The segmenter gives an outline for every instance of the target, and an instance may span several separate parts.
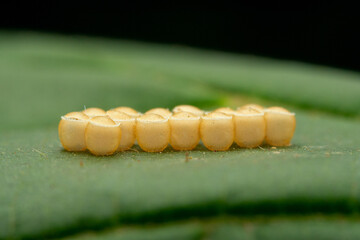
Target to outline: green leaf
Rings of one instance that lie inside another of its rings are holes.
[[[140,226],[132,226],[108,230],[97,234],[91,231],[68,238],[73,240],[82,239],[96,240],[97,239],[107,240],[118,239],[124,240],[141,239],[145,240],[150,239],[207,239],[211,240],[236,239],[292,239],[296,240],[311,239],[326,239],[330,240],[347,239],[358,239],[360,235],[359,223],[355,221],[343,219],[339,220],[333,219],[327,219],[317,216],[290,218],[278,217],[267,219],[226,219],[202,221],[191,221],[187,223],[181,223],[157,225]]]
[[[332,226],[327,219],[333,214],[342,214],[346,220],[359,213],[360,189],[360,126],[358,117],[360,113],[360,74],[297,63],[291,63],[255,57],[203,51],[175,46],[162,46],[120,41],[22,33],[1,33],[0,38],[0,110],[3,114],[0,119],[0,238],[36,238],[68,236],[90,230],[94,231],[134,224],[136,229],[143,223],[156,222],[161,230],[163,222],[211,217],[216,219],[225,214],[247,219],[260,214],[271,220],[276,215],[283,214],[292,227],[279,227],[277,233],[293,236],[297,223],[290,218],[295,215],[312,215],[322,213],[325,219],[318,231],[327,233],[326,226]],[[162,153],[145,153],[138,148],[109,157],[96,157],[86,153],[70,153],[63,150],[57,137],[57,124],[61,115],[85,107],[99,106],[106,109],[122,105],[134,107],[142,111],[152,107],[172,107],[178,104],[193,104],[209,109],[228,104],[233,107],[253,100],[265,105],[280,104],[297,113],[297,130],[291,147],[274,149],[270,147],[243,150],[234,145],[228,152],[209,152],[201,144],[190,153],[190,161],[185,161],[185,153],[173,151],[170,147]],[[191,227],[180,228],[176,232],[200,239],[203,230]],[[312,225],[304,220],[305,228]]]

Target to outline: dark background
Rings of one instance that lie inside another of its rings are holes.
[[[192,10],[181,7],[172,7],[160,9],[152,9],[145,7],[129,7],[115,6],[111,4],[98,6],[90,3],[79,6],[64,3],[60,4],[53,3],[46,5],[33,5],[30,10],[19,13],[16,17],[1,17],[0,28],[7,30],[30,30],[68,34],[78,34],[130,39],[154,42],[184,45],[224,51],[252,54],[276,58],[295,60],[360,71],[359,56],[360,50],[359,46],[360,42],[359,34],[360,28],[359,13],[329,4],[319,4],[312,8],[296,7],[288,9],[268,9],[264,5],[260,8],[252,6],[240,7],[235,7],[231,10],[206,10],[202,8]]]

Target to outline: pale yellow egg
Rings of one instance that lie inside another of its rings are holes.
[[[238,112],[240,110],[241,111],[245,109],[253,109],[259,111],[263,111],[264,109],[264,107],[260,105],[256,104],[247,104],[242,106],[238,108],[237,109]]]
[[[266,129],[264,114],[262,111],[259,111],[254,108],[246,108],[237,111],[234,115],[235,138],[235,142],[241,147],[249,148],[253,148],[259,146],[263,143],[265,137]]]
[[[90,117],[100,116],[104,116],[106,114],[105,110],[104,110],[100,108],[88,108],[86,109],[82,112]]]
[[[136,135],[137,141],[139,145],[144,151],[149,152],[160,152],[164,150],[168,146],[170,138],[170,127],[168,119],[161,116],[161,115],[150,113],[146,113],[148,114],[143,115],[137,119],[136,128]]]
[[[200,124],[200,133],[201,139],[206,148],[212,151],[224,151],[229,149],[232,144],[234,140],[234,126],[232,116],[223,113],[217,112],[213,112],[203,116]]]
[[[141,115],[139,112],[134,109],[129,107],[121,106],[122,107],[118,107],[111,110],[114,110],[120,112],[126,113],[128,115],[132,117],[137,117]]]
[[[284,108],[280,107],[270,107],[265,110],[266,132],[265,140],[269,145],[276,146],[289,146],[293,137],[296,127],[296,123],[295,114],[290,112]]]
[[[218,112],[223,113],[228,115],[232,115],[236,112],[234,110],[228,107],[223,107],[219,108],[215,110],[214,111],[214,112]]]
[[[113,121],[110,117],[106,116],[98,116],[90,119],[85,132],[85,139],[87,148],[92,154],[97,155],[110,155],[114,153],[118,148],[120,143],[121,135],[121,130],[118,124]]]
[[[167,110],[169,109],[163,108],[155,108],[151,109],[144,113],[147,114],[157,114],[165,118],[169,118],[172,114],[171,111]]]
[[[200,109],[194,106],[190,105],[179,105],[175,107],[174,106],[173,111],[174,113],[183,112],[188,112],[193,114],[197,116],[202,116],[204,112]]]
[[[65,150],[70,151],[86,151],[85,136],[85,130],[88,123],[89,117],[85,114],[81,112],[71,112],[61,117],[61,119],[58,128],[58,132],[60,141]]]
[[[124,151],[130,149],[134,144],[136,137],[135,131],[136,123],[136,119],[123,112],[119,112],[114,110],[110,110],[105,113],[113,120],[113,121],[119,124],[120,124],[121,133],[121,137],[119,146],[117,150],[118,151]]]
[[[200,117],[188,112],[178,112],[169,118],[170,128],[171,129],[170,144],[175,150],[191,150],[195,148],[199,142],[200,138],[199,126],[201,121]]]

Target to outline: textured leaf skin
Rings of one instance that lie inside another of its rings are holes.
[[[261,223],[255,237],[262,239],[277,239],[281,236],[294,236],[295,226],[300,226],[306,234],[321,236],[344,236],[331,234],[331,224],[348,229],[338,233],[352,232],[350,236],[360,236],[356,229],[360,221],[351,217],[359,213],[360,147],[359,99],[360,83],[358,74],[314,66],[251,57],[136,43],[18,33],[4,34],[0,34],[0,110],[3,114],[0,121],[0,238],[35,238],[68,236],[90,230],[98,231],[101,238],[104,229],[115,228],[131,224],[136,226],[122,239],[129,239],[151,233],[164,238],[176,232],[180,238],[201,239],[209,223],[192,223],[189,219],[229,215],[246,219],[259,214],[269,219],[269,224]],[[276,103],[284,104],[297,113],[297,130],[291,147],[285,148],[241,149],[234,146],[227,152],[209,152],[201,145],[190,153],[191,161],[185,162],[185,152],[176,152],[169,148],[163,153],[144,153],[138,149],[108,157],[96,157],[86,153],[70,153],[63,150],[58,140],[56,127],[61,114],[83,108],[83,105],[109,108],[127,104],[142,111],[154,106],[171,107],[184,102],[211,109],[224,104],[235,104],[234,98],[240,97],[238,104],[246,101],[250,96],[257,96],[261,103],[269,105]],[[242,224],[219,220],[218,226],[211,236],[214,240],[243,234]],[[324,219],[294,220],[293,215],[311,215],[322,212]],[[169,227],[163,223],[179,220],[190,221],[181,226]],[[342,214],[347,221],[342,225],[342,218],[327,219],[333,214]],[[271,221],[278,214],[286,215],[281,223]],[[143,228],[142,223],[157,222],[156,227]],[[296,85],[299,78],[304,79],[303,85]]]
[[[242,239],[246,240],[255,239],[269,240],[274,239],[295,239],[293,240],[316,239],[336,240],[341,239],[358,239],[360,232],[359,224],[355,221],[342,219],[339,221],[332,219],[325,219],[322,217],[316,216],[304,219],[303,217],[286,219],[277,217],[264,220],[258,219],[254,220],[252,219],[244,220],[222,219],[214,221],[191,221],[188,223],[167,224],[158,226],[154,225],[139,227],[126,227],[118,229],[108,230],[98,234],[94,232],[87,232],[74,237],[66,238],[70,240],[85,239],[94,240],[101,239],[107,240],[118,239],[124,240],[139,239],[204,239],[214,240],[233,239]]]

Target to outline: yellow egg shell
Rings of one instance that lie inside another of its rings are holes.
[[[251,148],[259,146],[262,144],[265,138],[266,128],[264,113],[259,111],[254,108],[244,108],[243,110],[239,110],[235,113],[234,117],[235,137],[235,141],[240,147]]]
[[[232,115],[236,112],[234,110],[228,107],[221,107],[223,108],[219,108],[215,110],[214,111],[214,112],[218,112],[223,113],[228,115]]]
[[[193,114],[197,116],[201,116],[203,115],[203,111],[200,109],[194,106],[190,105],[180,105],[176,106],[173,110],[174,113],[183,112],[188,112]]]
[[[191,150],[195,148],[199,142],[200,138],[199,128],[201,119],[200,117],[188,112],[178,112],[173,115],[169,120],[171,132],[170,139],[170,143],[172,147],[176,150]]]
[[[121,130],[118,123],[116,123],[107,116],[98,116],[90,119],[85,132],[85,137],[87,149],[94,155],[111,155],[117,150],[120,143],[121,135]]]
[[[58,128],[58,132],[60,141],[65,150],[70,151],[86,151],[85,136],[85,130],[88,123],[89,117],[85,114],[81,112],[71,112],[61,117],[61,119]]]
[[[266,134],[265,139],[268,144],[274,146],[289,146],[295,131],[296,125],[295,113],[291,113],[287,110],[281,107],[272,107],[266,109],[265,112],[266,130]]]
[[[129,107],[121,106],[122,107],[118,107],[114,109],[111,109],[119,112],[127,113],[126,114],[132,117],[137,117],[141,115],[139,112],[134,109]]]
[[[170,127],[168,119],[161,116],[161,115],[149,113],[137,118],[136,129],[136,135],[137,141],[139,145],[144,151],[149,152],[160,152],[164,150],[168,145],[170,138]]]
[[[162,108],[153,108],[155,109],[151,109],[144,113],[147,114],[157,114],[165,118],[169,118],[172,114],[168,109]]]
[[[123,112],[119,112],[114,110],[109,110],[108,112],[107,110],[107,115],[115,122],[119,124],[120,124],[121,133],[121,137],[119,146],[117,150],[118,151],[124,151],[130,149],[134,144],[136,138],[135,131],[136,123],[136,119]]]
[[[260,105],[256,104],[247,104],[245,105],[244,105],[238,108],[237,111],[241,110],[239,111],[241,111],[245,109],[252,109],[262,112],[260,111],[264,111],[264,107]]]
[[[234,140],[234,128],[232,116],[227,115],[223,113],[217,112],[212,112],[202,117],[200,125],[200,131],[201,139],[206,148],[213,151],[224,151],[229,149],[232,144]]]
[[[88,108],[84,110],[83,113],[89,116],[89,117],[102,116],[106,114],[106,113],[103,109],[97,108]]]

